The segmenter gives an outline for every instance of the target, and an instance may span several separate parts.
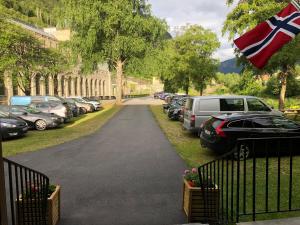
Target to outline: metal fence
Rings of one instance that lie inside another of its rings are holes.
[[[47,225],[47,216],[46,212],[47,208],[47,203],[49,184],[49,178],[41,173],[23,166],[10,160],[3,158],[4,162],[5,179],[6,189],[7,212],[8,216],[8,225]]]
[[[203,198],[205,202],[205,218],[203,222],[213,224],[230,224],[245,221],[254,221],[262,219],[269,219],[274,218],[275,213],[277,218],[281,214],[290,214],[300,216],[295,212],[300,210],[300,194],[299,190],[300,184],[300,134],[299,137],[263,138],[239,139],[235,149],[227,154],[216,160],[199,167],[200,181],[203,192]],[[215,197],[212,199],[212,193],[220,193],[217,204]]]

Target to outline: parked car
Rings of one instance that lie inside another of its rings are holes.
[[[159,99],[160,97],[161,94],[162,96],[163,92],[157,92],[155,93],[154,94],[154,99]]]
[[[257,97],[249,96],[203,96],[199,97],[192,97],[187,100],[184,111],[184,118],[183,127],[187,130],[194,133],[198,133],[201,124],[208,119],[213,115],[252,112],[250,113],[260,112],[264,112],[273,115],[277,115],[281,116],[282,113],[270,107],[265,103]]]
[[[84,103],[76,102],[74,99],[70,98],[65,98],[66,102],[67,102],[74,105],[78,108],[79,112],[79,115],[86,114],[88,112],[86,108],[88,107],[92,107],[90,105],[86,106]]]
[[[94,111],[99,111],[101,108],[101,103],[99,101],[91,100],[90,98],[86,97],[76,97],[79,99],[86,102],[87,103],[89,103],[93,105],[94,109]],[[110,98],[106,98],[104,99],[108,99]]]
[[[81,100],[81,98],[73,97],[69,97],[66,99],[72,99],[78,107],[84,108],[85,113],[89,112],[93,112],[94,111],[94,107],[91,103],[87,103],[86,101]]]
[[[53,101],[49,101],[51,102],[35,102],[30,104],[29,107],[34,108],[44,113],[51,113],[61,117],[64,119],[64,122],[69,122],[72,117],[72,112],[68,111],[70,109],[68,109],[63,105],[59,102]]]
[[[6,139],[24,136],[27,132],[28,131],[28,127],[27,123],[23,120],[12,116],[8,113],[0,112],[0,116],[1,132],[2,139]]]
[[[36,108],[43,112],[48,113],[53,113],[61,117],[63,117],[65,122],[67,122],[71,120],[73,116],[72,112],[69,106],[63,101],[58,97],[52,96],[13,96],[10,101],[10,105],[17,106],[30,106],[30,105],[34,108]]]
[[[8,113],[23,120],[27,123],[29,127],[40,131],[46,130],[48,128],[55,128],[59,126],[64,122],[63,118],[53,114],[44,113],[36,109],[30,107],[24,106],[0,106],[0,111],[3,112]]]
[[[168,115],[168,117],[172,120],[180,120],[181,113],[183,109],[183,105],[185,105],[187,98],[183,98],[179,99],[172,104],[171,105],[167,111]]]
[[[241,138],[258,138],[281,137],[291,137],[300,136],[300,124],[290,120],[282,116],[271,115],[266,113],[256,114],[243,113],[241,114],[237,114],[213,116],[208,120],[202,124],[200,138],[201,144],[218,153],[225,153],[233,150],[236,146],[237,140]],[[244,159],[249,157],[251,153],[251,149],[252,145],[246,141],[239,145],[241,154],[239,158]],[[272,149],[276,149],[276,145],[275,147]]]

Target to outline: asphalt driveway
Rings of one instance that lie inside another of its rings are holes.
[[[127,106],[100,130],[94,134],[62,145],[37,152],[19,155],[12,159],[46,174],[50,177],[51,183],[62,185],[62,217],[60,225],[171,225],[185,222],[185,217],[181,209],[182,174],[186,166],[182,159],[178,156],[155,121],[148,106]]]

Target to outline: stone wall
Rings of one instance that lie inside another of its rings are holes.
[[[88,75],[84,75],[80,74],[74,68],[74,71],[69,71],[68,73],[53,75],[46,76],[40,75],[34,75],[31,77],[30,88],[30,96],[47,95],[65,97],[77,96],[88,97],[95,96],[99,97],[112,96],[111,72],[104,70],[98,70],[92,74]],[[20,87],[13,84],[12,74],[7,71],[4,75],[4,87],[7,103],[9,103],[10,98],[15,95],[24,96],[25,94]]]

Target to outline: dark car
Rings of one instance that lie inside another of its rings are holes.
[[[187,98],[183,98],[179,99],[172,104],[171,105],[167,111],[168,113],[168,117],[172,120],[180,120],[180,116],[182,115],[183,105],[184,107]]]
[[[28,127],[27,123],[23,120],[19,119],[9,115],[8,113],[0,112],[1,133],[2,139],[7,139],[24,136],[27,131],[28,131]]]
[[[201,131],[200,136],[201,144],[218,153],[225,153],[233,150],[236,146],[238,139],[247,138],[270,138],[293,137],[300,136],[300,124],[299,124],[284,117],[266,114],[233,114],[231,115],[226,115],[214,116],[202,124],[200,129]],[[245,141],[244,143],[240,144],[241,158],[246,158],[250,156],[253,146],[249,142]],[[257,145],[257,149],[261,146]]]
[[[0,111],[4,112],[19,118],[27,122],[28,126],[31,128],[41,131],[45,130],[48,128],[55,128],[61,125],[64,121],[64,119],[54,114],[46,113],[44,113],[34,108],[29,107],[25,106],[0,106]]]

